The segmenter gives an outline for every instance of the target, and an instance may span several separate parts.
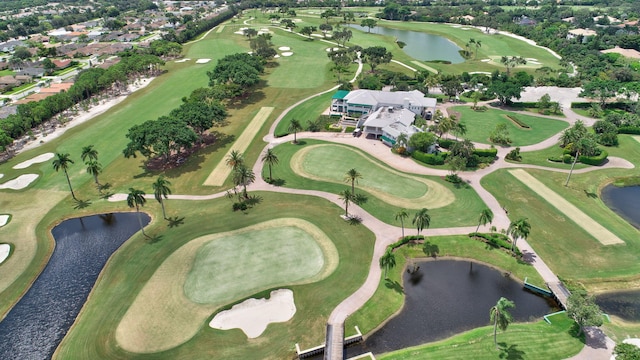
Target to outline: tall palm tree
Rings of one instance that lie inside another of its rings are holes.
[[[61,169],[63,170],[67,180],[73,199],[77,201],[70,180],[67,170],[70,164],[73,164],[74,162],[70,157],[70,153],[56,153],[56,157],[52,163],[54,169],[57,173]]]
[[[352,187],[351,191],[352,195],[355,195],[355,183],[364,176],[360,173],[354,168],[353,168],[346,172],[346,173],[344,177],[344,181],[346,182],[350,182]]]
[[[343,200],[343,201],[345,205],[345,217],[349,217],[348,211],[348,207],[350,202],[354,200],[354,196],[353,195],[349,189],[346,189],[339,193],[339,199]]]
[[[400,220],[402,228],[402,238],[404,238],[404,219],[408,218],[409,215],[406,209],[401,209],[395,214],[395,218],[396,220]]]
[[[161,204],[163,214],[163,218],[166,220],[167,218],[164,203],[164,199],[167,199],[171,192],[170,185],[172,184],[167,180],[165,179],[163,175],[160,175],[157,179],[152,185],[154,192],[154,196],[157,201]]]
[[[145,232],[143,227],[141,218],[139,208],[145,205],[146,201],[145,192],[139,189],[129,188],[129,193],[127,197],[127,205],[131,208],[135,208],[137,213],[140,226],[143,236],[147,236]]]
[[[279,161],[279,160],[272,148],[268,148],[267,151],[261,160],[268,165],[269,171],[269,181],[271,182],[273,181],[272,174],[272,165],[277,165]]]
[[[457,122],[455,126],[454,127],[453,132],[455,135],[456,142],[458,140],[458,136],[462,137],[463,136],[467,133],[467,127],[465,123],[461,122]]]
[[[510,308],[514,308],[515,304],[511,301],[503,297],[501,297],[496,304],[490,310],[490,321],[492,321],[494,325],[494,343],[497,349],[498,348],[497,341],[497,328],[499,327],[502,331],[506,331],[507,328],[512,321],[512,317],[509,311]]]
[[[478,40],[471,39],[470,42],[472,44],[475,46],[475,52],[474,59],[477,58],[477,52],[479,47],[481,47],[481,42],[482,41]]]
[[[384,269],[384,270],[385,279],[388,279],[388,270],[395,267],[396,265],[396,261],[395,256],[391,249],[392,248],[387,248],[386,252],[385,253],[379,260],[380,267]]]
[[[531,230],[531,226],[527,218],[521,218],[517,220],[512,222],[511,222],[507,230],[507,234],[513,238],[512,247],[512,252],[514,252],[516,247],[516,243],[519,238],[522,238],[526,240]]]
[[[98,179],[98,175],[102,172],[102,167],[100,163],[99,164],[96,160],[92,160],[85,163],[87,167],[86,170],[88,174],[92,175],[96,184],[96,185],[100,186]]]
[[[418,232],[418,236],[419,236],[421,231],[425,228],[429,228],[430,224],[430,216],[428,213],[428,209],[426,208],[422,208],[415,214],[412,222],[416,227]]]
[[[477,233],[480,225],[486,225],[487,223],[491,224],[493,219],[493,212],[488,208],[486,208],[482,210],[479,218],[478,225],[475,232]]]
[[[407,133],[403,132],[399,134],[396,139],[396,145],[400,147],[405,147],[406,149],[408,142],[408,137]]]
[[[294,139],[293,143],[296,144],[297,144],[297,132],[303,129],[303,128],[299,120],[295,119],[292,119],[289,125],[288,131],[290,131],[294,133]]]
[[[255,175],[252,169],[248,168],[246,165],[242,164],[234,170],[233,179],[235,186],[243,186],[243,194],[246,200],[248,199],[247,186],[255,181]]]
[[[234,170],[235,170],[239,167],[244,164],[244,158],[242,153],[237,150],[232,150],[226,159],[226,164],[232,168]]]
[[[88,159],[91,161],[97,161],[98,157],[98,151],[94,149],[94,145],[89,145],[82,148],[81,158],[83,162],[87,160]]]

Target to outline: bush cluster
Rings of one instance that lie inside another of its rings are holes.
[[[585,156],[581,155],[578,160],[582,163],[590,165],[598,166],[604,163],[608,156],[608,153],[604,150],[602,150],[600,154],[595,156]]]
[[[422,235],[409,235],[404,237],[398,241],[389,245],[388,247],[392,250],[394,250],[412,241],[415,241],[424,240],[424,236]]]
[[[563,154],[562,156],[554,157],[549,157],[548,160],[552,162],[560,162],[568,164],[571,164],[573,161],[573,156],[572,156],[569,154]]]
[[[512,243],[510,239],[506,235],[499,233],[478,233],[474,232],[469,234],[469,237],[479,239],[487,244],[496,248],[500,248],[505,249],[511,251]],[[515,251],[516,255],[521,256],[522,254],[518,248],[516,247]]]
[[[446,157],[446,153],[434,154],[429,154],[416,150],[411,153],[412,158],[420,162],[430,165],[444,165]]]

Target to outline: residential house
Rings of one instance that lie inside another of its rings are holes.
[[[64,60],[54,60],[52,61],[58,70],[64,69],[70,66],[71,62],[71,60],[70,59],[66,59]]]
[[[382,140],[382,142],[389,146],[395,145],[399,134],[405,134],[408,140],[414,134],[418,132],[422,132],[422,130],[413,125],[415,120],[416,114],[408,109],[403,108],[395,109],[392,107],[380,107],[375,111],[367,115],[360,119],[359,124],[364,134],[368,137],[374,137]]]
[[[17,75],[24,76],[37,77],[41,77],[45,75],[45,71],[43,67],[42,67],[29,66],[21,68],[18,72],[17,70]]]
[[[25,46],[25,43],[21,41],[17,40],[12,40],[2,43],[0,43],[0,51],[7,53],[10,53],[14,51],[16,46]]]
[[[14,76],[8,75],[4,76],[0,76],[0,90],[4,91],[4,90],[19,86],[23,84],[20,80],[17,80]]]
[[[537,21],[528,17],[524,15],[523,15],[515,21],[516,23],[517,24],[523,26],[533,26],[537,24]]]
[[[409,110],[415,114],[425,118],[430,118],[435,112],[436,102],[436,98],[426,98],[423,93],[417,90],[392,92],[372,90],[366,90],[361,89],[352,91],[339,91],[333,96],[330,112],[340,114],[345,118],[357,119],[364,115],[371,113],[382,107],[403,108]]]

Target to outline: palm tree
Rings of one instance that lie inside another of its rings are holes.
[[[355,184],[358,180],[362,178],[362,174],[358,172],[355,168],[353,168],[346,172],[344,179],[345,182],[351,182],[351,186],[352,188],[351,192],[354,196],[355,194]]]
[[[385,279],[388,279],[387,273],[389,269],[393,268],[396,266],[396,262],[394,253],[392,252],[391,248],[387,248],[386,252],[385,253],[379,260],[380,267],[384,269]]]
[[[404,238],[404,219],[408,218],[409,215],[406,209],[401,209],[395,214],[395,218],[396,220],[400,220],[402,228],[402,238]]]
[[[467,128],[466,124],[462,122],[458,122],[454,127],[453,132],[454,132],[456,141],[458,140],[458,136],[462,137],[463,136],[467,133]]]
[[[70,157],[70,153],[56,153],[56,157],[52,163],[54,169],[57,173],[61,169],[64,171],[73,199],[77,201],[69,177],[67,170],[69,166],[69,164],[73,164],[74,162]]]
[[[349,189],[346,189],[339,193],[340,197],[338,198],[344,201],[345,206],[345,217],[349,217],[348,211],[348,207],[350,202],[354,200],[354,196],[353,195]]]
[[[87,162],[86,163],[87,167],[86,169],[87,173],[88,173],[94,177],[94,180],[97,186],[100,186],[98,179],[98,175],[102,172],[102,167],[100,163],[99,164],[96,160],[92,160]]]
[[[484,208],[481,212],[479,219],[478,225],[475,232],[477,233],[480,225],[486,225],[487,223],[491,224],[493,219],[493,212],[488,208]]]
[[[233,178],[234,184],[237,186],[243,185],[243,194],[246,199],[248,199],[247,186],[255,181],[255,175],[252,169],[248,168],[246,165],[242,164],[234,171]]]
[[[516,243],[518,238],[522,238],[526,240],[531,230],[531,226],[527,218],[521,218],[513,222],[511,222],[507,230],[507,234],[513,238],[512,248],[512,252],[514,252],[516,247]]]
[[[396,139],[396,145],[398,146],[405,147],[406,149],[408,142],[408,137],[407,133],[403,132],[399,134]]]
[[[272,176],[272,165],[274,165],[278,164],[279,160],[272,148],[268,148],[267,151],[261,160],[268,165],[269,171],[269,181],[271,182],[273,181]]]
[[[430,216],[428,213],[428,209],[426,208],[422,208],[415,214],[412,222],[416,227],[418,232],[418,236],[419,236],[421,231],[425,228],[429,228],[430,224]]]
[[[226,164],[231,167],[234,171],[239,167],[244,164],[244,158],[242,153],[241,153],[237,150],[232,150],[229,154],[226,159]]]
[[[512,317],[508,310],[515,307],[515,304],[511,301],[503,297],[501,297],[496,304],[490,310],[490,319],[494,324],[494,343],[497,349],[498,348],[497,341],[497,328],[499,327],[502,331],[506,331],[507,328],[512,320]]]
[[[478,40],[471,39],[470,42],[471,43],[475,45],[475,52],[474,59],[478,58],[477,57],[477,52],[479,47],[481,47],[481,42],[482,41]]]
[[[290,131],[294,133],[294,139],[293,143],[296,144],[297,144],[297,132],[303,129],[303,128],[299,120],[295,119],[292,119],[289,125],[288,131]]]
[[[143,236],[147,236],[144,230],[139,210],[139,207],[144,206],[146,202],[145,192],[139,189],[129,188],[129,193],[127,197],[127,205],[131,208],[135,207],[137,213],[140,226]]]
[[[94,149],[94,145],[89,145],[82,148],[81,158],[83,162],[87,160],[87,158],[91,161],[97,161],[98,157],[98,151]]]
[[[171,192],[170,185],[172,184],[167,180],[166,180],[162,174],[152,185],[154,192],[154,196],[157,201],[161,204],[163,214],[163,218],[166,220],[167,219],[165,209],[164,203],[163,199],[167,199]]]

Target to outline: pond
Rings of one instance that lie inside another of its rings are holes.
[[[555,304],[549,299],[543,298],[525,290],[522,284],[500,271],[484,265],[468,261],[454,260],[430,260],[416,262],[420,269],[413,274],[405,273],[402,286],[405,293],[405,303],[400,313],[368,337],[365,342],[346,349],[349,357],[368,352],[379,354],[444,339],[474,328],[490,325],[489,312],[501,296],[514,302],[516,307],[510,311],[515,321],[522,322],[537,320],[555,310]],[[345,329],[347,333],[353,330]]]
[[[414,59],[426,61],[441,60],[449,61],[453,64],[461,63],[465,61],[458,51],[463,50],[450,40],[440,36],[421,32],[404,30],[376,26],[375,28],[371,29],[371,33],[380,34],[393,37],[407,45],[402,50]],[[368,28],[357,25],[351,24],[353,28],[367,32]]]
[[[28,291],[0,323],[0,359],[49,359],[73,323],[86,300],[108,258],[128,239],[140,229],[136,213],[113,213],[70,219],[62,222],[51,231],[56,243],[56,247],[47,265]],[[148,224],[150,220],[148,215],[141,214],[144,225]]]
[[[633,226],[640,229],[640,186],[618,187],[610,183],[601,190],[601,197],[604,203],[611,209],[627,221]]]
[[[604,313],[617,316],[627,321],[640,322],[640,290],[630,290],[626,291],[612,292],[598,295],[594,299]]]

